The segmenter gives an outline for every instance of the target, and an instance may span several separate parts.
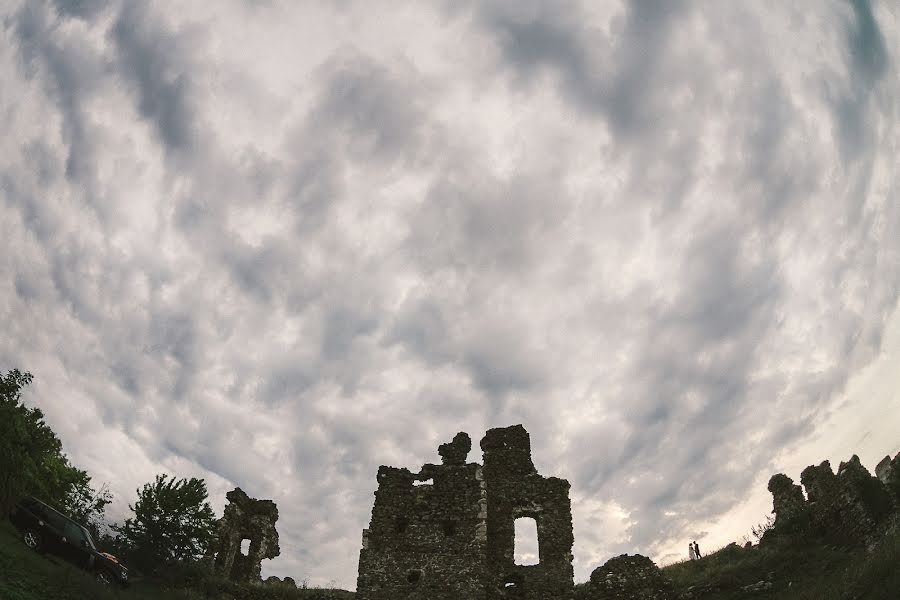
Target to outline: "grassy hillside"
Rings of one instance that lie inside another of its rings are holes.
[[[767,548],[746,549],[730,546],[708,555],[699,561],[687,561],[665,567],[663,571],[686,600],[736,600],[750,598],[766,600],[896,600],[900,597],[900,531],[885,538],[881,544],[869,552],[832,548],[813,543],[796,543]],[[340,590],[292,590],[261,586],[241,586],[185,573],[170,573],[166,581],[152,580],[139,581],[126,591],[100,588],[89,575],[56,558],[31,552],[17,538],[14,530],[7,521],[0,525],[0,599],[7,600],[294,600],[351,600],[355,594]],[[752,592],[744,588],[757,584],[760,589]]]
[[[897,600],[900,596],[900,532],[887,536],[873,551],[840,549],[811,542],[786,544],[775,547],[746,549],[736,546],[729,546],[711,554],[698,561],[687,561],[665,567],[662,572],[673,581],[679,593],[700,600],[735,600],[749,598],[781,600]],[[756,591],[744,589],[755,584],[759,587]]]
[[[37,554],[27,549],[17,537],[15,530],[6,520],[0,523],[0,600],[116,600],[120,599],[139,600],[347,600],[354,597],[354,593],[341,590],[301,589],[294,590],[274,588],[267,586],[243,586],[204,578],[169,577],[167,581],[149,580],[137,581],[127,590],[101,588],[90,575],[53,556]],[[190,580],[196,587],[192,589],[180,589]]]

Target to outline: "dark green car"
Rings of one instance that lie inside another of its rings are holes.
[[[26,497],[17,503],[10,516],[10,520],[17,529],[25,545],[34,550],[55,555],[93,574],[99,582],[107,585],[116,583],[124,587],[128,585],[128,569],[113,556],[99,551],[89,531],[84,527],[36,498]]]

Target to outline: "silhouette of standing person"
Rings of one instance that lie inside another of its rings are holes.
[[[693,547],[694,553],[696,557],[698,560],[702,557],[700,552],[699,547],[696,541],[693,542]]]
[[[689,557],[691,561],[695,560],[696,558],[695,552],[693,544],[689,542]]]

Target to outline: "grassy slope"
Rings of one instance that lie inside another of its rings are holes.
[[[4,600],[80,600],[84,598],[103,600],[118,598],[121,594],[116,590],[108,591],[101,588],[94,582],[90,575],[57,558],[32,552],[18,539],[15,531],[7,521],[0,523],[0,597]],[[128,597],[140,600],[154,598],[154,595],[137,594]]]
[[[734,547],[726,548],[704,557],[701,561],[687,561],[665,567],[664,572],[675,584],[678,592],[684,592],[693,586],[698,593],[694,597],[703,600],[734,600],[745,598],[780,600],[897,600],[900,596],[900,531],[885,538],[872,552],[835,549],[812,543],[788,545],[776,548],[756,548],[749,550]],[[767,591],[752,593],[742,591],[743,587],[761,581],[770,581],[773,587]]]
[[[736,600],[746,598],[774,600],[897,600],[900,596],[900,531],[886,538],[873,552],[853,552],[811,544],[747,550],[731,547],[709,554],[699,561],[678,563],[664,568],[664,572],[674,583],[680,593],[694,586],[697,600]],[[282,590],[258,586],[226,586],[226,590],[208,594],[203,590],[169,590],[160,582],[139,582],[126,591],[100,589],[87,574],[58,559],[29,551],[21,542],[7,521],[0,524],[0,597],[4,600],[113,600],[126,598],[134,600],[222,600],[226,598],[257,600],[350,600],[353,593],[336,590]],[[754,593],[743,592],[741,588],[759,581],[772,581],[772,590]],[[209,590],[222,588],[201,585]]]
[[[25,547],[8,521],[3,521],[0,525],[0,599],[5,600],[218,600],[230,599],[273,600],[348,600],[354,597],[353,593],[340,590],[299,590],[277,589],[261,586],[239,586],[227,584],[218,584],[215,589],[225,587],[226,591],[207,594],[205,590],[173,590],[158,581],[139,581],[126,590],[101,588],[93,580],[90,575],[55,557],[34,553]]]

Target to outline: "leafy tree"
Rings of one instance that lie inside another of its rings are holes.
[[[26,407],[21,401],[21,392],[33,379],[30,373],[13,369],[0,378],[0,515],[6,515],[14,503],[22,496],[30,494],[49,502],[83,523],[97,524],[111,500],[108,490],[95,491],[90,484],[91,478],[86,472],[71,465],[62,450],[62,443],[45,421],[41,409]]]
[[[200,559],[205,554],[213,538],[215,527],[215,516],[207,500],[208,496],[205,480],[196,478],[176,480],[173,475],[170,479],[162,475],[157,475],[154,482],[146,484],[138,491],[138,501],[130,508],[134,513],[134,517],[112,527],[124,544],[129,548],[132,559],[151,569],[167,563]]]
[[[38,493],[53,501],[61,499],[58,493],[64,485],[63,480],[65,476],[61,442],[52,430],[43,420],[44,415],[39,409],[26,407],[21,402],[21,390],[32,382],[32,374],[15,369],[0,377],[0,510],[5,515],[19,497],[28,493]]]

